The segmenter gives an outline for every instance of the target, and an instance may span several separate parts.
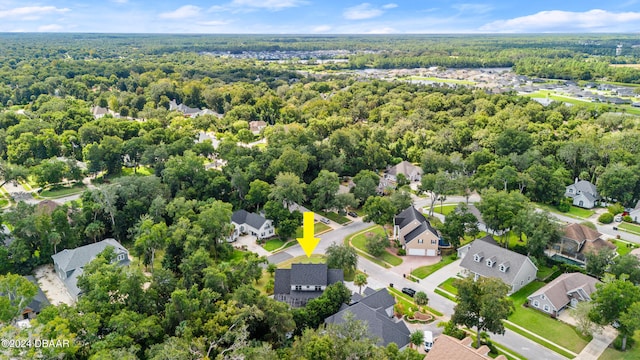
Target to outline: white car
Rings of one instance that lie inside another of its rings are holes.
[[[424,330],[424,343],[425,351],[428,352],[430,351],[433,345],[433,341],[434,341],[432,332],[427,330]]]
[[[614,221],[617,222],[622,222],[622,215],[617,215],[614,217]]]

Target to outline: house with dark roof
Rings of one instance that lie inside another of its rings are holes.
[[[602,238],[602,234],[595,230],[580,224],[574,223],[564,227],[559,243],[553,245],[555,251],[564,257],[570,258],[581,263],[586,264],[586,254],[592,252],[598,252],[607,247],[615,252],[616,246]]]
[[[231,221],[235,228],[234,232],[228,241],[235,241],[240,234],[249,234],[255,236],[259,239],[263,239],[271,237],[275,235],[274,230],[273,221],[266,218],[259,214],[248,212],[242,209],[237,211],[232,214]]]
[[[461,340],[442,334],[437,339],[426,357],[427,360],[489,360],[493,359],[489,355],[490,349],[486,344],[477,349],[473,347],[473,340],[471,337],[467,337]],[[508,360],[504,355],[500,355],[495,358],[495,360]]]
[[[169,102],[169,111],[177,111],[182,113],[186,117],[195,117],[205,115],[213,115],[218,117],[222,117],[221,115],[209,109],[204,109],[192,108],[186,105],[182,104],[178,104],[176,100],[174,99]]]
[[[458,251],[462,256],[460,266],[468,276],[474,276],[474,280],[480,277],[492,277],[501,279],[504,283],[510,286],[509,294],[512,294],[536,279],[537,271],[538,270],[534,263],[526,256],[504,248],[498,245],[489,234],[484,238],[478,239],[467,245],[461,247],[462,251]]]
[[[78,277],[83,273],[84,266],[93,260],[103,251],[108,247],[114,248],[115,257],[114,261],[121,265],[125,266],[130,263],[128,250],[121,245],[116,239],[108,238],[96,243],[90,244],[73,249],[66,249],[52,255],[55,271],[64,284],[71,297],[75,300],[81,295],[81,291],[77,286]]]
[[[380,346],[386,346],[390,343],[395,343],[401,349],[409,344],[410,331],[402,320],[394,320],[393,315],[393,307],[395,304],[395,299],[388,292],[386,288],[376,291],[367,287],[364,298],[355,293],[350,305],[344,305],[339,312],[325,319],[325,324],[342,324],[345,320],[345,314],[350,313],[355,320],[359,320],[367,324],[370,333],[373,338],[377,338]]]
[[[588,181],[584,180],[578,180],[576,177],[574,184],[569,185],[566,187],[565,196],[571,198],[574,206],[590,209],[596,206],[601,199],[600,195],[599,195],[595,185]]]
[[[274,285],[274,299],[288,304],[293,307],[300,307],[305,305],[310,300],[319,297],[323,293],[327,286],[344,280],[343,269],[329,269],[326,264],[292,264],[291,269],[276,269]]]
[[[398,240],[406,251],[407,255],[428,256],[437,256],[439,253],[438,249],[441,244],[441,237],[437,231],[424,216],[414,206],[410,206],[399,214],[394,219],[394,238]]]
[[[29,275],[24,277],[36,286],[37,290],[36,294],[29,304],[24,307],[21,312],[20,317],[16,320],[26,320],[25,325],[24,326],[28,327],[28,320],[35,318],[41,311],[44,308],[50,304],[44,293],[41,289],[34,277]],[[0,297],[4,294],[0,293]]]
[[[597,279],[581,273],[577,272],[575,273],[566,273],[561,275],[532,294],[528,298],[529,306],[555,317],[563,310],[568,307],[575,308],[580,301],[591,301],[590,295],[596,290],[595,285],[601,282]]]

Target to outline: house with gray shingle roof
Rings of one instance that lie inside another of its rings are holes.
[[[414,206],[410,206],[399,214],[394,219],[394,238],[398,239],[408,255],[429,256],[437,256],[441,240],[438,232],[430,223]]]
[[[588,181],[584,180],[578,180],[576,177],[574,184],[569,185],[566,187],[565,196],[571,198],[574,206],[590,209],[597,205],[601,198],[597,190],[595,185]]]
[[[460,267],[464,269],[467,275],[472,276],[476,279],[480,277],[492,277],[501,279],[504,283],[510,286],[509,294],[512,294],[536,279],[537,271],[538,270],[534,263],[526,256],[498,246],[493,238],[489,239],[486,237],[474,241],[466,246]]]
[[[423,174],[422,168],[411,163],[407,161],[403,161],[391,167],[386,170],[380,180],[378,188],[380,192],[387,188],[395,188],[397,185],[398,175],[402,174],[410,182],[415,182],[420,181]]]
[[[292,264],[291,269],[276,269],[274,285],[274,298],[275,300],[287,303],[291,306],[296,307],[304,306],[310,300],[319,297],[323,293],[327,286],[344,280],[343,269],[329,269],[326,264]]]
[[[348,306],[344,305],[339,312],[325,319],[325,324],[342,324],[345,320],[345,314],[351,313],[354,319],[362,321],[367,324],[370,333],[373,338],[377,338],[380,346],[386,346],[390,343],[396,343],[398,348],[402,349],[409,344],[410,331],[402,320],[394,320],[393,315],[393,307],[395,304],[395,300],[388,292],[386,288],[377,291],[367,288],[364,293],[368,295],[363,298],[357,295],[358,301],[352,303]]]
[[[266,218],[259,214],[248,212],[242,209],[237,211],[232,214],[231,221],[235,228],[234,232],[229,239],[231,241],[235,241],[240,234],[249,234],[255,236],[259,239],[263,239],[271,237],[275,235],[274,230],[273,221]]]
[[[52,255],[55,271],[64,284],[72,298],[76,301],[81,292],[77,285],[78,278],[83,272],[84,266],[90,262],[108,247],[114,248],[115,257],[114,261],[124,266],[129,264],[129,254],[127,249],[114,239],[108,238],[96,243],[90,244],[73,249],[66,249]]]
[[[601,282],[597,279],[581,273],[565,273],[544,286],[528,297],[529,306],[555,317],[563,310],[569,306],[573,308],[577,306],[578,302],[591,300],[590,296],[596,289],[595,285]]]

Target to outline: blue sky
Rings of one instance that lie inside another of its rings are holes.
[[[164,0],[43,0],[35,2],[20,0],[0,0],[0,32],[104,32],[127,33],[233,33],[306,34],[425,33],[530,33],[563,32],[579,33],[588,32],[640,32],[640,0],[604,1],[549,1],[545,0],[515,1],[493,0],[489,1],[405,0],[376,1],[328,0],[215,0],[211,1],[193,0],[168,1]]]

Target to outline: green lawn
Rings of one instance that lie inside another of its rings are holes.
[[[457,204],[453,204],[443,205],[441,206],[436,204],[433,208],[434,208],[434,212],[441,214],[446,216],[447,215],[458,207],[458,205]]]
[[[153,175],[154,171],[152,168],[144,166],[139,166],[135,172],[134,173],[134,168],[128,167],[123,167],[122,170],[122,176],[148,176]]]
[[[625,112],[631,114],[640,115],[640,109],[635,108],[630,105],[614,105],[605,103],[593,102],[579,99],[558,94],[553,91],[547,90],[542,90],[529,94],[523,95],[532,98],[548,98],[555,101],[564,102],[576,105],[581,105],[586,106],[590,108],[594,108],[597,106],[606,106],[608,111]]]
[[[535,203],[535,206],[547,211],[567,216],[580,219],[584,219],[588,218],[596,212],[593,210],[585,209],[577,207],[572,205],[568,212],[562,212],[555,207],[555,206],[544,204],[539,203]]]
[[[508,320],[548,340],[574,352],[578,353],[587,345],[590,340],[580,335],[577,330],[573,327],[560,321],[551,318],[551,317],[531,308],[521,306],[527,301],[527,297],[546,284],[539,281],[534,281],[511,296],[514,303],[515,309],[513,313]],[[543,341],[541,344],[548,347]],[[534,341],[533,337],[529,337]]]
[[[230,261],[239,260],[243,258],[247,253],[244,251],[238,250],[234,250],[230,259],[228,260]]]
[[[443,257],[441,261],[437,263],[432,265],[424,266],[418,268],[412,271],[412,275],[421,279],[423,279],[430,275],[436,271],[453,262],[458,257],[454,257],[454,254],[447,256]]]
[[[456,287],[454,285],[454,281],[458,280],[457,279],[452,277],[439,284],[438,287],[454,295],[458,295],[458,291]]]
[[[365,244],[366,238],[366,234],[370,232],[377,234],[386,235],[385,230],[381,226],[377,225],[362,232],[352,238],[351,241],[352,245],[363,252],[367,252]],[[403,261],[401,258],[385,251],[382,255],[377,258],[394,266],[400,265]]]
[[[316,222],[315,224],[314,222],[314,234],[318,234],[326,231],[331,229],[332,228],[325,224],[320,222]],[[296,231],[296,233],[294,239],[301,238],[303,237],[303,228],[301,225]]]
[[[627,347],[627,350],[624,352],[619,351],[612,348],[607,348],[603,354],[599,358],[599,360],[635,360],[640,359],[640,331],[636,331],[633,339],[635,340],[635,344],[632,348]]]
[[[82,183],[77,183],[70,187],[64,186],[55,186],[47,190],[42,191],[39,195],[45,198],[55,198],[67,196],[82,193],[87,187]]]
[[[351,220],[344,216],[338,214],[334,212],[317,212],[321,215],[341,225],[351,222]]]
[[[633,224],[631,223],[623,222],[616,226],[620,229],[622,229],[630,233],[640,235],[640,226],[638,225]]]
[[[555,267],[549,267],[541,265],[538,265],[537,279],[542,280],[546,279],[550,275],[558,269],[554,266]]]
[[[0,198],[0,207],[4,207],[8,205],[9,205],[10,201],[4,198]]]
[[[278,238],[275,239],[271,239],[267,240],[265,244],[263,246],[264,249],[271,252],[283,246],[285,242]]]
[[[634,249],[638,247],[638,245],[629,242],[618,240],[613,240],[613,242],[617,247],[617,251],[619,255],[625,255],[629,253]]]
[[[293,263],[314,264],[326,263],[326,258],[324,255],[316,254],[312,254],[310,258],[304,255],[297,257],[292,258],[278,264],[278,268],[285,269],[290,269]]]
[[[445,292],[438,288],[436,288],[435,290],[434,288],[434,293],[435,293],[454,302],[457,302],[457,298]]]

